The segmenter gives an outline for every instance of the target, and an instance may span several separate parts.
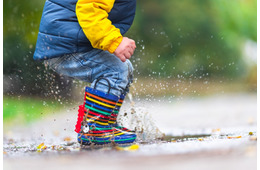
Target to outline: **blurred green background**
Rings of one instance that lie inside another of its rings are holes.
[[[200,96],[220,93],[243,92],[256,93],[256,54],[257,32],[257,0],[238,0],[234,1],[218,0],[194,0],[190,1],[164,0],[137,0],[137,8],[135,21],[127,35],[136,41],[137,49],[131,60],[135,68],[135,82],[132,88],[132,93],[138,98],[164,97],[172,100],[184,96]],[[4,23],[3,27],[4,53],[4,61],[3,65],[4,75],[4,120],[7,121],[18,115],[22,115],[20,120],[28,122],[46,113],[53,113],[60,108],[74,106],[83,100],[83,89],[86,84],[66,77],[62,77],[45,68],[43,64],[32,60],[42,11],[45,0],[34,1],[30,0],[4,0]]]

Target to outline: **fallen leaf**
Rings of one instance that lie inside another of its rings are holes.
[[[37,152],[43,152],[41,151],[47,149],[47,146],[43,144],[45,143],[41,143],[41,144],[37,146]]]
[[[72,139],[71,137],[65,137],[64,140],[65,141],[69,142],[73,140]]]
[[[41,149],[44,145],[44,143],[42,143],[36,147],[38,148],[36,149]]]
[[[219,128],[215,129],[212,129],[212,132],[220,132],[222,130]]]
[[[133,145],[125,147],[123,147],[117,146],[116,149],[122,151],[134,151],[139,149],[139,145],[135,144],[133,144]]]
[[[241,136],[229,136],[226,138],[231,139],[237,139],[243,137]]]

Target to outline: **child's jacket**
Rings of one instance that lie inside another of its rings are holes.
[[[34,57],[35,60],[40,60],[53,58],[63,56],[61,55],[79,52],[87,52],[94,48],[105,50],[113,53],[122,40],[122,35],[125,34],[130,27],[133,21],[135,13],[136,0],[47,0],[44,7],[39,30]]]

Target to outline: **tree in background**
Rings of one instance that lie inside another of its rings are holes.
[[[182,1],[177,1],[167,0],[163,1],[153,0],[148,1],[140,0],[139,3],[133,36],[136,36],[144,47],[136,56],[142,56],[138,59],[141,66],[138,68],[140,73],[145,75],[149,74],[155,76],[172,76],[180,74],[187,77],[193,76],[195,78],[208,75],[207,76],[212,78],[217,77],[242,77],[245,67],[241,57],[241,46],[247,38],[256,41],[256,0],[244,1],[245,0],[231,1],[218,0],[214,1],[206,0]]]
[[[25,1],[13,0],[4,0],[4,25],[3,30],[4,38],[3,36],[4,44],[3,48],[4,52],[4,69],[3,67],[4,75],[4,88],[7,94],[40,95],[50,97],[61,98],[61,95],[64,96],[70,95],[71,90],[70,85],[72,83],[69,79],[65,77],[61,77],[45,68],[42,62],[37,62],[33,60],[33,55],[37,38],[38,31],[43,8],[45,1],[43,0],[39,1],[23,0]]]
[[[241,78],[245,70],[245,65],[243,62],[241,48],[246,39],[257,40],[256,23],[256,0],[238,0],[234,1],[216,0],[192,0],[194,1],[160,0],[137,0],[138,5],[136,18],[133,26],[127,36],[130,36],[137,41],[138,47],[134,57],[131,59],[136,69],[136,75],[145,76],[150,76],[162,78],[177,78],[181,76],[191,79],[213,78]],[[47,73],[42,63],[35,62],[32,58],[35,46],[44,0],[33,1],[29,0],[4,0],[4,25],[3,29],[4,37],[4,75],[9,83],[9,93],[36,94],[41,94],[47,96],[59,86],[67,87],[72,82],[67,79],[48,72]],[[63,90],[68,95],[70,89],[67,88]]]

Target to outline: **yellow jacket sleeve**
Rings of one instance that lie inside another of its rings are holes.
[[[76,5],[76,13],[78,20],[79,23],[82,28],[84,33],[91,43],[94,48],[96,48],[109,51],[110,53],[114,52],[121,42],[123,37],[122,36],[119,29],[115,27],[112,23],[108,18],[108,14],[111,10],[113,7],[115,0],[78,0],[77,4]]]

